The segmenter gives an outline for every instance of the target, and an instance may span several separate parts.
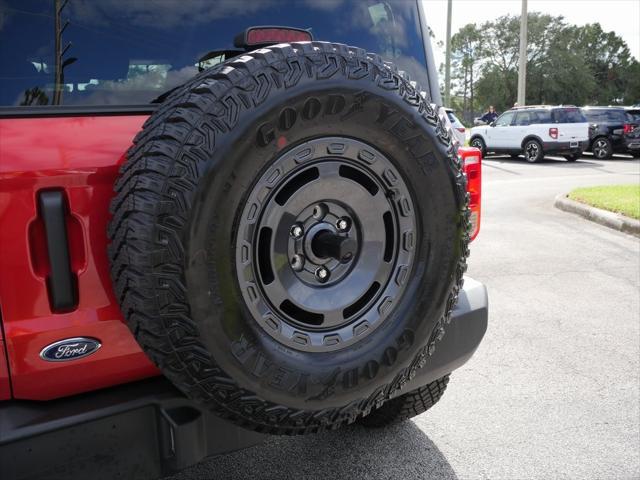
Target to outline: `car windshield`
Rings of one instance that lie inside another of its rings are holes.
[[[72,0],[66,3],[53,0],[0,0],[0,106],[61,105],[131,105],[148,103],[162,93],[185,82],[198,72],[198,59],[211,50],[234,49],[234,37],[252,26],[277,25],[308,29],[316,40],[339,42],[363,48],[393,62],[421,86],[427,87],[425,54],[416,2],[401,0],[290,1],[276,0],[243,0],[212,2],[204,0],[100,0]],[[208,61],[208,66],[224,60],[223,54]],[[64,5],[60,14],[54,14],[54,5]]]

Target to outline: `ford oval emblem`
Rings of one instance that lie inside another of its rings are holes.
[[[101,343],[97,339],[82,337],[63,339],[51,344],[42,349],[40,356],[43,360],[48,361],[56,362],[76,360],[90,355],[94,353],[101,347]]]

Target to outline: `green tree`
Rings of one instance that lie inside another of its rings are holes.
[[[568,25],[563,17],[531,12],[528,17],[527,80],[527,104],[629,104],[640,101],[640,63],[630,55],[629,48],[623,40],[613,32],[604,32],[598,23],[581,26]],[[452,76],[461,108],[467,118],[492,104],[501,112],[514,104],[517,94],[517,73],[519,57],[519,16],[506,15],[482,24],[479,29],[475,24],[466,25],[452,37]]]
[[[592,76],[597,86],[592,95],[592,102],[601,104],[630,103],[640,95],[640,91],[633,87],[638,61],[632,57],[626,42],[613,32],[604,32],[599,24],[595,23],[576,28],[575,37],[571,45],[582,57]]]
[[[462,110],[464,119],[468,122],[472,121],[475,109],[475,86],[480,72],[481,60],[479,53],[482,48],[482,34],[474,24],[468,24],[453,36],[451,41],[452,49],[452,82],[455,96],[461,97],[461,104],[458,109]]]

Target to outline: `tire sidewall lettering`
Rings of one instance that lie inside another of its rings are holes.
[[[314,387],[313,391],[321,390],[316,395],[327,395],[329,390],[335,390],[335,385],[340,385],[344,391],[358,387],[362,381],[370,381],[376,378],[383,370],[393,368],[401,352],[408,350],[413,344],[415,336],[413,331],[405,329],[392,345],[386,348],[382,356],[377,360],[368,360],[363,365],[347,370],[339,370],[329,377],[323,376],[311,376],[306,372],[284,367],[276,364],[269,360],[254,342],[250,341],[245,335],[241,335],[239,339],[232,343],[231,350],[235,359],[257,379],[280,391],[286,391],[301,397],[306,397],[313,393],[308,390],[309,386]]]
[[[336,117],[343,113],[347,104],[346,96],[339,94],[330,94],[322,103],[320,99],[314,97],[310,97],[304,102],[300,111],[290,106],[288,106],[281,110],[278,116],[277,123],[272,121],[264,123],[258,127],[256,138],[256,144],[261,147],[266,147],[272,144],[279,135],[292,129],[300,120],[307,121],[311,121],[317,118],[321,113],[323,117]],[[363,100],[357,94],[351,103],[353,111],[360,108]]]

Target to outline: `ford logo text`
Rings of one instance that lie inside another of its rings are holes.
[[[101,347],[101,343],[97,339],[80,337],[61,340],[51,344],[42,349],[40,356],[43,360],[55,362],[75,360],[88,356],[94,353]]]

